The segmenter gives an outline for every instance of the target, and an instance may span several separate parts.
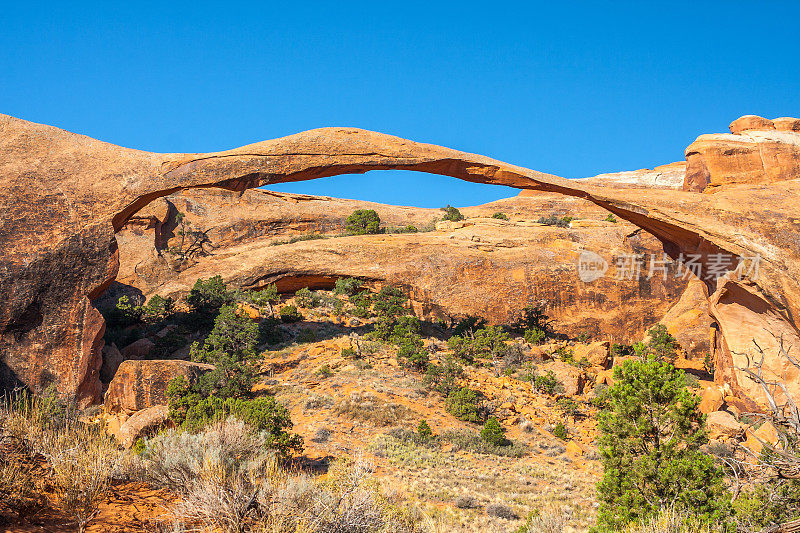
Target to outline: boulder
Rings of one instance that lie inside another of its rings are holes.
[[[743,445],[757,455],[760,454],[764,445],[775,446],[779,441],[779,433],[776,427],[770,421],[766,421],[757,429],[748,428],[746,431],[746,439]]]
[[[582,394],[585,383],[582,371],[578,368],[572,365],[556,360],[541,365],[542,374],[548,371],[553,371],[556,378],[564,387],[564,394],[571,396]]]
[[[772,121],[762,117],[754,115],[745,115],[735,120],[729,125],[729,129],[732,134],[738,134],[750,130],[772,130],[776,129],[775,125]]]
[[[115,435],[117,439],[125,448],[130,448],[140,438],[148,436],[154,433],[169,420],[169,407],[165,405],[157,405],[136,412],[125,421],[119,428]]]
[[[701,401],[699,405],[699,408],[702,413],[707,414],[715,412],[722,408],[725,403],[723,395],[719,388],[715,385],[707,386],[701,396]]]
[[[715,411],[707,415],[706,421],[709,438],[713,440],[724,438],[735,438],[742,434],[742,427],[730,413],[723,411]]]
[[[158,405],[166,405],[168,400],[165,394],[169,381],[178,376],[183,376],[189,383],[193,383],[204,373],[214,368],[210,365],[178,360],[128,360],[120,364],[115,376],[109,385],[105,398],[105,408],[109,413],[123,412],[128,414]]]
[[[100,369],[99,375],[101,382],[108,383],[112,380],[120,364],[124,361],[124,357],[113,342],[111,345],[105,345],[102,350],[102,365]]]
[[[788,117],[781,117],[772,120],[776,130],[783,131],[800,132],[800,119],[796,118]]]
[[[147,357],[155,346],[155,344],[149,339],[143,338],[137,340],[121,349],[121,354],[125,360],[133,359],[134,360],[140,360]]]
[[[687,166],[683,190],[702,192],[716,191],[720,187],[744,184],[763,184],[795,179],[800,173],[800,130],[796,130],[794,120],[788,117],[780,120],[782,131],[777,131],[772,121],[752,116],[745,116],[731,123],[731,134],[709,134],[698,137],[685,151]]]
[[[609,360],[609,341],[596,341],[586,345],[582,344],[578,345],[574,348],[574,358],[577,362],[584,358],[585,358],[594,366],[605,368],[608,364]]]

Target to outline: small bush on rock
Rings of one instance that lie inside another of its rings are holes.
[[[281,321],[285,323],[295,323],[303,320],[304,318],[302,314],[298,310],[296,306],[292,305],[288,305],[280,309]]]
[[[492,445],[498,446],[502,446],[506,444],[507,440],[501,425],[495,417],[490,417],[486,422],[480,433],[481,438],[486,442]]]
[[[465,218],[462,214],[457,208],[448,205],[440,209],[446,213],[443,216],[443,220],[454,222],[465,220]]]
[[[476,423],[482,422],[485,418],[485,413],[482,407],[479,392],[468,388],[464,387],[463,388],[452,391],[447,398],[445,406],[447,411],[457,418],[464,421]]]
[[[354,235],[375,234],[380,233],[380,218],[375,210],[356,210],[346,219],[346,230],[348,234]]]

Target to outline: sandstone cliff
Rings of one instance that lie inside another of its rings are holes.
[[[140,290],[146,298],[156,293],[177,298],[186,294],[196,279],[221,274],[230,285],[251,288],[275,281],[281,291],[303,287],[330,288],[337,277],[358,277],[379,285],[387,283],[404,287],[411,295],[421,316],[431,319],[477,314],[499,324],[513,319],[515,313],[531,302],[545,302],[560,331],[574,335],[584,332],[618,342],[637,342],[679,297],[687,282],[674,276],[654,276],[649,279],[618,279],[614,259],[639,254],[663,256],[662,244],[630,223],[603,221],[608,212],[582,199],[542,193],[526,198],[515,197],[461,210],[469,219],[457,224],[440,223],[437,231],[403,234],[341,236],[347,215],[360,208],[375,208],[388,228],[411,224],[430,230],[442,216],[441,210],[390,206],[350,200],[274,193],[258,189],[237,194],[208,188],[173,194],[151,204],[157,206],[146,225],[131,220],[118,234],[121,268],[116,280]],[[179,262],[171,251],[180,246],[183,237],[162,229],[176,227],[175,217],[208,235],[208,251]],[[582,250],[598,252],[610,266],[605,276],[589,284],[580,280],[576,267]],[[536,224],[538,218],[551,215],[575,217],[572,229]],[[333,238],[286,243],[287,237],[312,232]],[[508,221],[490,218],[497,211],[507,215]],[[107,300],[116,301],[120,287]]]

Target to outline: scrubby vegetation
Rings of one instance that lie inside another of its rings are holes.
[[[345,230],[348,234],[353,235],[376,234],[381,232],[380,223],[380,218],[375,210],[366,210],[360,209],[355,211],[347,217]]]
[[[605,473],[598,487],[601,504],[597,521],[602,529],[621,528],[630,523],[648,519],[666,508],[691,513],[705,522],[718,523],[730,514],[730,497],[724,489],[721,470],[710,457],[699,450],[707,442],[703,417],[698,410],[699,398],[687,389],[684,374],[669,364],[652,359],[628,361],[614,370],[615,385],[609,388],[606,396],[609,406],[599,414],[600,451]]]
[[[442,220],[454,222],[465,220],[465,218],[461,212],[456,208],[448,205],[440,209],[445,212],[444,213]]]
[[[155,296],[146,302],[130,294],[105,313],[110,322],[108,336],[125,345],[143,337],[152,341],[148,358],[182,357],[213,366],[191,379],[177,378],[168,386],[169,422],[143,434],[131,451],[123,451],[103,428],[103,417],[90,418],[52,396],[20,397],[1,412],[0,446],[9,434],[21,444],[12,454],[0,454],[0,513],[9,508],[18,518],[54,510],[80,528],[94,522],[114,480],[136,480],[167,491],[176,498],[165,505],[172,529],[228,531],[428,531],[440,520],[444,531],[459,520],[481,520],[482,526],[521,531],[560,531],[569,526],[585,532],[591,524],[599,531],[753,531],[800,516],[800,486],[796,480],[772,479],[760,484],[745,480],[746,463],[720,441],[708,444],[691,379],[673,367],[681,348],[663,325],[650,328],[646,341],[632,346],[611,343],[608,356],[632,359],[614,366],[613,376],[591,355],[584,357],[590,336],[559,333],[543,301],[524,306],[507,324],[490,324],[482,317],[465,315],[427,322],[413,315],[408,293],[388,285],[377,290],[357,278],[339,278],[331,291],[303,288],[280,296],[274,284],[255,291],[229,289],[220,276],[198,280],[184,302]],[[569,493],[575,483],[550,472],[578,462],[599,481],[597,493],[588,489],[545,504],[535,499],[542,490],[531,488],[527,496],[491,497],[497,486],[470,494],[457,489],[472,472],[464,464],[450,487],[435,485],[455,461],[487,461],[491,466],[472,481],[480,485],[497,475],[516,494],[535,479]],[[402,486],[409,494],[384,493],[367,459],[358,459],[359,438],[382,464],[409,466],[402,476],[430,476]],[[323,477],[302,469],[309,447],[315,456],[336,457]],[[768,449],[758,460],[766,462],[770,452],[785,460],[786,448]],[[305,368],[290,385],[282,376],[294,368]],[[35,464],[43,459],[47,465],[46,485]],[[401,390],[386,388],[389,381],[402,384]],[[581,510],[572,503],[582,497]]]
[[[537,222],[544,225],[553,226],[564,228],[568,228],[573,219],[574,218],[569,216],[559,217],[554,214],[552,214],[545,217],[540,217]]]

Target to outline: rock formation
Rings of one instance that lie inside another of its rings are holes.
[[[3,217],[0,227],[0,348],[0,371],[4,387],[19,381],[37,389],[53,382],[64,393],[86,403],[99,400],[100,339],[105,325],[91,302],[113,281],[119,268],[115,232],[151,201],[183,189],[213,187],[239,191],[267,184],[386,169],[405,169],[435,173],[473,181],[582,197],[644,229],[662,241],[670,256],[694,254],[706,273],[718,268],[726,275],[704,279],[710,298],[710,310],[718,325],[716,379],[726,380],[737,394],[753,394],[755,390],[736,370],[754,338],[768,351],[776,345],[772,333],[799,347],[797,321],[800,311],[800,222],[797,218],[800,188],[798,179],[781,180],[798,165],[791,161],[795,132],[751,130],[734,137],[749,136],[764,153],[761,176],[751,179],[727,179],[702,149],[694,147],[687,158],[687,183],[697,183],[698,159],[705,162],[709,184],[728,184],[715,194],[649,189],[622,189],[575,182],[467,153],[352,128],[323,128],[218,153],[202,154],[158,154],[123,148],[75,134],[7,116],[0,116],[0,187]],[[759,275],[726,263],[720,268],[719,254],[760,258]],[[800,390],[800,377],[783,371],[778,361],[766,361],[765,368],[790,382],[793,391]],[[741,158],[733,150],[731,158],[749,164],[751,157]]]
[[[779,181],[796,179],[800,174],[800,119],[783,117],[772,121],[753,115],[746,115],[729,124],[730,134],[714,134],[702,135],[686,149],[687,167],[683,190],[702,192],[715,192],[718,188],[733,184],[767,184]]]
[[[148,297],[157,294],[178,299],[189,291],[196,279],[220,274],[232,286],[251,288],[275,281],[282,291],[299,287],[330,288],[337,277],[359,277],[379,286],[386,283],[403,287],[413,298],[419,315],[430,319],[479,314],[494,323],[506,323],[529,302],[547,301],[549,315],[557,321],[559,331],[576,335],[584,332],[600,338],[629,343],[642,339],[645,329],[659,320],[680,295],[687,282],[672,275],[639,279],[617,279],[615,259],[641,253],[662,258],[662,244],[630,223],[603,221],[608,212],[580,198],[542,193],[526,198],[516,197],[460,210],[469,218],[455,229],[439,223],[439,231],[430,231],[443,214],[437,209],[400,207],[348,200],[250,190],[242,194],[214,189],[196,189],[163,197],[138,213],[149,222],[129,221],[117,235],[120,257],[119,285],[98,306],[110,306],[128,286]],[[346,217],[359,208],[376,209],[386,227],[401,227],[412,224],[428,232],[342,237]],[[609,265],[607,275],[591,283],[581,282],[575,268],[582,250],[598,251]],[[187,247],[184,236],[175,230],[178,216],[186,228],[201,229],[208,242],[208,253],[185,257],[177,251]],[[548,215],[576,217],[573,229],[539,225],[535,220]],[[335,237],[284,244],[292,236],[313,233]],[[490,218],[496,211],[507,215],[509,221]]]

